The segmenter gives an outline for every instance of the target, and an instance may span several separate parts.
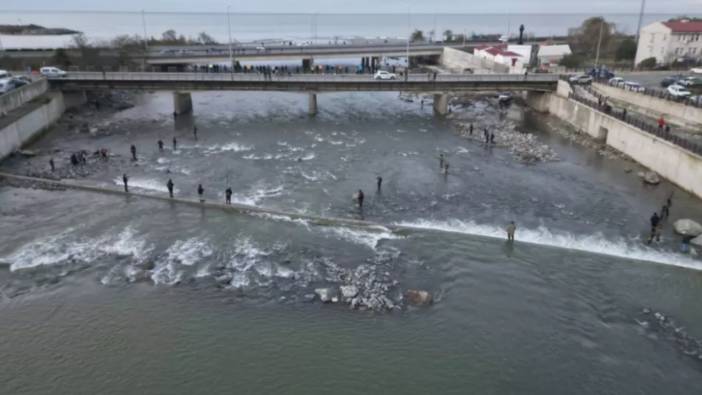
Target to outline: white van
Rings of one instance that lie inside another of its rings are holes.
[[[67,73],[64,71],[56,67],[42,67],[40,70],[41,75],[42,75],[48,78],[61,78],[66,77]]]

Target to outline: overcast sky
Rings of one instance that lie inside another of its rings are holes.
[[[240,12],[349,13],[407,13],[408,6],[413,13],[588,13],[637,13],[642,0],[493,0],[489,1],[425,0],[347,0],[343,1],[327,0],[194,0],[124,0],[116,1],[82,0],[2,0],[2,8],[6,10],[87,10],[116,11],[138,11],[142,9],[149,11],[193,12],[216,12],[226,9],[227,5]],[[702,0],[648,0],[646,8],[647,13],[702,14]]]

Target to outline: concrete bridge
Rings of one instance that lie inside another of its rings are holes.
[[[526,91],[549,92],[556,90],[558,79],[558,75],[540,74],[525,75],[505,74],[461,75],[445,75],[411,74],[405,79],[401,77],[395,80],[375,80],[369,74],[305,74],[277,75],[267,78],[261,74],[253,73],[165,73],[78,72],[69,74],[66,78],[50,80],[52,87],[64,91],[110,90],[120,89],[131,90],[161,90],[174,91],[174,110],[177,114],[193,110],[189,91],[214,91],[218,90],[300,92],[309,93],[309,111],[312,116],[317,112],[317,93],[326,92],[364,92],[389,91],[427,93],[434,95],[434,111],[439,114],[446,114],[448,110],[448,96],[453,93],[484,91]]]

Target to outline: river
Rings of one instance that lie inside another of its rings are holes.
[[[343,93],[319,95],[319,116],[310,119],[303,94],[210,92],[193,94],[194,113],[173,119],[170,93],[145,93],[136,97],[136,106],[113,114],[103,109],[93,117],[94,133],[82,133],[68,118],[30,146],[39,156],[5,160],[0,169],[21,174],[47,167],[50,156],[65,170],[69,152],[107,147],[115,155],[105,163],[89,158],[90,172],[80,182],[121,189],[121,174],[128,173],[132,190],[163,196],[167,179],[173,179],[178,197],[196,198],[196,185],[202,183],[207,201],[223,201],[225,186],[232,186],[235,202],[297,213],[370,220],[388,227],[353,228],[332,224],[321,226],[283,216],[250,215],[134,197],[71,190],[51,191],[0,185],[0,387],[9,394],[237,393],[547,393],[688,394],[702,391],[702,309],[702,261],[676,252],[679,241],[666,224],[662,242],[644,246],[648,218],[673,191],[672,219],[702,217],[700,201],[666,182],[654,188],[642,185],[631,162],[603,157],[562,137],[553,130],[564,126],[553,119],[519,108],[499,109],[494,98],[477,97],[463,105],[455,104],[449,119],[434,118],[429,105],[401,100],[393,93]],[[533,133],[558,154],[558,162],[520,164],[500,142],[493,147],[457,135],[454,124],[459,118],[496,131],[514,128]],[[309,297],[318,287],[338,287],[351,281],[382,289],[397,308],[379,311],[351,309],[346,303],[324,304]],[[412,307],[401,297],[407,289],[425,289],[435,297],[432,306]],[[510,220],[517,221],[516,243],[505,243],[503,229]],[[360,187],[366,194],[363,211],[354,206],[350,196]],[[447,177],[439,173],[438,154],[444,153],[451,167]],[[136,144],[138,161],[129,160],[129,145]],[[408,225],[410,230],[392,231],[390,224]],[[376,176],[384,177],[381,192],[376,191]],[[164,152],[158,151],[157,139],[167,143]]]

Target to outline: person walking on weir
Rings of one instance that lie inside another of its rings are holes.
[[[658,124],[659,130],[661,130],[666,126],[666,122],[663,116],[664,115],[661,115],[657,122]]]
[[[173,179],[169,179],[167,183],[167,186],[169,193],[170,198],[173,198],[174,196],[173,189],[174,191],[174,184],[172,180]]]
[[[125,172],[124,174],[123,172],[123,178],[122,178],[124,186],[124,190],[126,194],[127,193],[129,192],[128,187],[128,177]]]
[[[133,161],[137,161],[136,148],[136,147],[133,143],[130,148],[131,153],[132,155],[132,159]]]
[[[225,202],[227,205],[231,205],[231,201],[232,191],[231,187],[228,187],[225,191]]]
[[[516,229],[516,225],[514,221],[511,221],[508,225],[506,229],[507,235],[507,240],[511,242],[515,241],[514,240],[514,236]]]

